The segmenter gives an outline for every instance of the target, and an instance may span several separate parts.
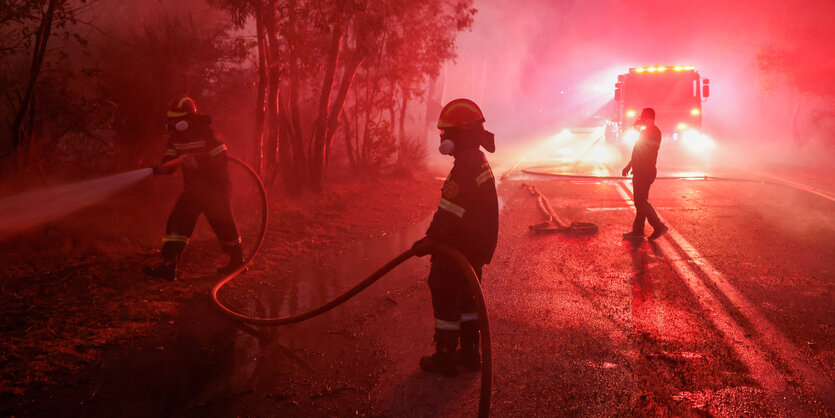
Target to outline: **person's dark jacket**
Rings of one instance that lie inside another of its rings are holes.
[[[631,162],[633,177],[638,178],[649,178],[654,179],[657,174],[656,166],[658,151],[659,150],[662,136],[658,126],[651,126],[642,131],[638,140],[633,147]]]
[[[227,190],[229,182],[227,148],[225,144],[217,139],[210,125],[211,118],[204,115],[195,115],[189,122],[189,127],[184,131],[174,131],[170,133],[165,153],[162,159],[163,164],[184,154],[189,153],[193,155],[197,162],[197,169],[192,169],[182,166],[185,193],[203,193],[215,190]]]
[[[477,148],[466,148],[455,152],[455,161],[452,169],[443,186],[442,197],[427,234],[432,240],[450,245],[461,251],[474,265],[482,265],[490,262],[496,247],[498,234],[498,202],[494,178],[490,167],[483,153]]]

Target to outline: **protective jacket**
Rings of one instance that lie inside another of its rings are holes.
[[[185,193],[206,193],[212,190],[227,190],[229,183],[227,164],[227,146],[217,139],[209,125],[210,117],[201,115],[196,117],[190,122],[189,129],[182,131],[174,131],[170,133],[164,156],[162,160],[163,164],[184,154],[189,153],[193,155],[197,161],[197,168],[192,170],[182,166]]]
[[[182,164],[184,189],[177,201],[167,222],[162,251],[163,258],[170,261],[179,259],[194,230],[199,215],[203,213],[219,240],[223,250],[234,257],[241,258],[241,239],[236,226],[230,202],[230,183],[228,165],[227,147],[216,138],[209,124],[210,117],[202,115],[189,116],[189,128],[183,131],[171,131],[165,154],[162,160],[163,164],[189,152],[197,160],[197,169],[191,169]]]
[[[477,148],[456,149],[454,165],[443,186],[441,199],[427,234],[432,240],[450,245],[462,252],[474,266],[481,266],[490,262],[496,247],[498,232],[498,201],[493,173],[483,153]]]

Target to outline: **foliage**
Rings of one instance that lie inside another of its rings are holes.
[[[7,127],[0,136],[0,159],[15,161],[20,168],[28,165],[82,167],[111,170],[148,163],[159,155],[166,102],[178,92],[193,95],[202,111],[215,115],[215,124],[236,123],[235,134],[250,145],[252,157],[268,178],[282,178],[287,191],[322,190],[335,138],[348,139],[347,126],[357,147],[349,155],[358,171],[379,170],[400,156],[404,141],[409,133],[409,107],[422,102],[426,89],[445,61],[453,59],[456,33],[471,26],[474,14],[473,0],[235,0],[129,1],[110,3],[93,0],[13,0],[0,5],[0,52],[4,54],[2,113]],[[216,8],[196,15],[193,9],[206,1]],[[254,114],[254,124],[240,122]],[[91,158],[114,160],[109,165]]]
[[[454,39],[458,32],[471,26],[474,12],[471,0],[389,0],[373,2],[350,0],[213,0],[214,4],[226,11],[243,27],[246,21],[241,17],[250,15],[255,19],[262,73],[256,112],[265,112],[265,117],[256,118],[256,130],[266,123],[267,133],[258,138],[264,150],[258,157],[278,159],[260,165],[267,168],[277,163],[281,166],[286,190],[297,193],[303,187],[320,191],[336,133],[341,130],[346,146],[357,145],[346,154],[354,167],[362,171],[387,164],[398,148],[396,139],[405,137],[406,112],[409,102],[421,99],[429,78],[436,77],[443,62],[454,57]],[[339,122],[345,106],[352,120]],[[274,112],[269,108],[275,99],[281,104]],[[280,126],[281,138],[274,138],[276,125]],[[269,120],[280,109],[276,122]]]
[[[787,87],[794,92],[789,97],[791,112],[792,136],[796,142],[807,142],[817,136],[831,145],[835,145],[831,138],[835,132],[831,129],[835,124],[835,80],[832,76],[835,71],[835,60],[831,52],[835,46],[835,28],[831,24],[831,13],[822,13],[818,7],[792,9],[790,14],[772,22],[773,30],[779,41],[765,46],[757,56],[757,62],[760,73],[760,83],[767,92]],[[830,4],[828,10],[835,12]]]

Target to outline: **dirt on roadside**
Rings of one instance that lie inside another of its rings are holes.
[[[266,384],[275,389],[253,404],[252,415],[269,415],[278,402],[292,407],[296,399],[324,400],[281,415],[343,414],[344,397],[355,399],[348,404],[361,405],[365,396],[351,385],[332,382],[363,380],[363,376],[346,376],[363,367],[334,370],[332,366],[323,366],[319,382],[297,379],[318,365],[293,360],[295,355],[262,330],[250,329],[250,337],[287,355],[287,370],[275,370],[268,378],[234,370],[248,351],[242,348],[241,327],[217,314],[209,304],[208,292],[218,278],[213,270],[224,261],[210,228],[202,220],[184,257],[182,280],[167,283],[143,276],[141,267],[158,259],[156,252],[166,218],[180,187],[177,178],[154,178],[116,196],[105,203],[81,211],[63,219],[0,241],[0,364],[0,411],[4,415],[48,415],[61,414],[108,415],[218,415],[218,399],[232,400]],[[281,285],[275,277],[288,277],[304,266],[323,263],[361,241],[382,236],[426,218],[436,207],[441,181],[433,175],[423,173],[411,176],[390,176],[362,182],[334,178],[325,193],[272,197],[267,238],[251,272],[243,275],[223,295],[232,303],[244,304],[254,289]],[[236,211],[244,241],[256,234],[260,217],[251,215],[251,193],[237,196]],[[348,349],[346,344],[331,349],[362,352],[356,361],[373,362],[385,354],[380,348],[365,346]],[[221,378],[242,391],[229,393],[229,386],[213,388]],[[345,341],[357,338],[349,333],[335,339]],[[247,413],[238,406],[234,413]],[[294,333],[292,325],[284,335]]]

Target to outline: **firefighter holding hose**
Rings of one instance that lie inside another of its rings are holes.
[[[181,167],[184,181],[184,188],[169,217],[161,251],[162,261],[158,264],[144,269],[148,275],[169,280],[177,279],[177,263],[190,238],[200,214],[204,214],[217,237],[223,250],[231,257],[229,263],[217,271],[225,276],[243,266],[244,260],[240,237],[230,204],[230,181],[228,167],[227,146],[217,139],[211,127],[211,119],[208,115],[198,114],[194,100],[182,94],[172,101],[167,112],[167,128],[169,135],[166,151],[161,164],[153,167],[155,174],[169,175]]]
[[[456,99],[447,104],[441,111],[438,124],[441,142],[439,152],[454,157],[454,165],[443,186],[441,200],[425,237],[412,245],[418,256],[430,254],[432,243],[442,243],[454,247],[467,258],[481,280],[483,266],[491,261],[496,246],[498,233],[498,202],[494,178],[489,164],[479,146],[491,153],[495,151],[494,135],[484,129],[485,118],[477,105],[469,99]],[[481,368],[479,345],[479,320],[474,298],[469,289],[464,275],[453,261],[440,254],[432,254],[428,283],[431,294],[435,320],[435,353],[420,359],[420,367],[425,371],[452,377],[458,375],[458,364],[474,372]],[[457,351],[460,336],[461,350]]]

